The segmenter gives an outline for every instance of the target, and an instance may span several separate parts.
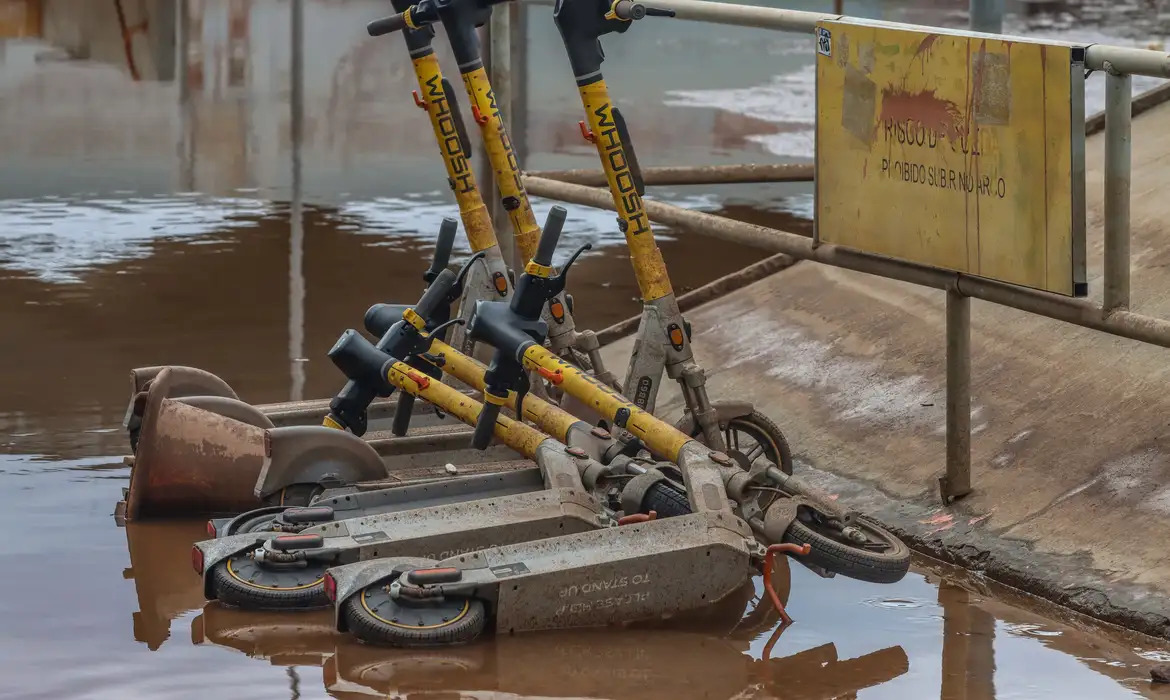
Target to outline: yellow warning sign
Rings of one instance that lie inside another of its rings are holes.
[[[1086,294],[1084,224],[1084,48],[995,38],[958,31],[908,29],[898,25],[825,20],[817,28],[816,239],[895,258],[1073,296]]]

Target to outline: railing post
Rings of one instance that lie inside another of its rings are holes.
[[[512,25],[510,8],[506,5],[494,8],[490,20],[485,26],[486,66],[496,104],[500,112],[501,122],[511,138],[514,130],[515,93],[511,70],[512,52]],[[508,214],[504,207],[493,177],[494,172],[485,149],[481,149],[487,179],[483,181],[491,186],[481,188],[491,196],[487,201],[493,224],[504,260],[510,269],[524,264],[514,261],[515,249],[512,228]]]
[[[952,288],[947,290],[946,298],[946,474],[940,478],[940,493],[944,504],[971,493],[970,361],[970,298]]]
[[[175,51],[175,80],[177,85],[179,109],[179,133],[176,145],[179,165],[179,185],[183,191],[190,192],[195,190],[195,157],[194,150],[195,128],[194,102],[191,93],[189,55],[191,31],[190,9],[188,0],[177,0],[175,11]]]
[[[1130,302],[1130,202],[1131,178],[1132,78],[1127,74],[1120,74],[1106,63],[1106,82],[1104,196],[1104,282],[1103,307],[1106,314],[1119,309],[1128,309]]]
[[[510,136],[515,155],[522,170],[526,167],[529,154],[528,121],[528,46],[529,6],[518,2],[507,3],[510,19],[509,27],[510,41],[510,83],[512,92],[509,104],[510,112]]]
[[[997,34],[1002,33],[1003,19],[1005,4],[1004,0],[969,0],[969,27],[971,31]]]
[[[303,182],[303,156],[305,91],[304,58],[304,0],[291,0],[290,49],[291,54],[290,79],[291,200],[290,211],[289,268],[289,321],[290,401],[303,400],[305,380],[304,351],[304,318],[305,286],[303,263],[304,233]]]

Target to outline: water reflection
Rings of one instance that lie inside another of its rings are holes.
[[[364,645],[334,633],[330,613],[291,615],[242,613],[211,603],[191,623],[192,640],[197,644],[216,644],[283,666],[323,666],[323,684],[333,697],[478,697],[487,690],[515,697],[673,698],[835,698],[890,681],[906,673],[910,662],[901,646],[879,646],[856,658],[841,659],[833,642],[762,660],[748,654],[751,630],[720,634],[710,623],[718,617],[707,612],[705,624],[694,620],[664,629],[587,630],[572,633],[554,632],[505,636],[464,647],[436,650],[390,650]],[[738,620],[747,596],[722,606],[723,622]]]
[[[943,674],[941,697],[968,700],[993,700],[996,696],[994,679],[995,667],[995,618],[983,609],[972,604],[974,595],[966,589],[944,582],[939,584],[938,595],[939,604],[944,607],[942,657]]]
[[[196,647],[216,647],[293,670],[282,682],[298,682],[300,693],[310,693],[320,667],[323,687],[332,697],[481,697],[495,693],[513,697],[674,698],[939,698],[943,700],[1058,697],[1075,698],[1167,697],[1144,679],[1151,648],[1138,655],[1132,638],[1082,621],[1029,609],[1036,602],[936,564],[880,591],[838,578],[829,583],[782,559],[774,580],[797,622],[781,634],[767,658],[760,653],[779,620],[761,595],[759,577],[727,601],[690,616],[617,630],[534,633],[491,638],[457,649],[401,651],[368,646],[335,632],[329,611],[300,614],[244,612],[202,600],[199,580],[185,561],[190,542],[202,537],[197,523],[150,523],[126,528],[132,565],[124,575],[135,580],[139,611],[134,614],[134,638],[171,659],[183,658],[184,635],[173,628],[188,629]]]
[[[204,599],[199,581],[191,569],[189,557],[191,543],[206,538],[205,523],[191,521],[179,523],[153,522],[128,524],[125,531],[130,565],[123,570],[123,577],[134,581],[139,610],[133,613],[133,637],[153,651],[158,650],[169,638],[174,619],[203,605]]]

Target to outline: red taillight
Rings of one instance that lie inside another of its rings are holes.
[[[215,525],[213,521],[209,520],[206,525],[206,532],[210,538],[217,538],[217,533]]]
[[[336,602],[336,582],[330,574],[326,573],[323,577],[323,585],[325,596],[332,602]]]
[[[417,585],[421,585],[445,583],[457,581],[461,579],[461,570],[452,567],[413,569],[408,574],[409,582]]]
[[[202,575],[204,568],[204,555],[200,548],[196,546],[192,548],[191,557],[192,565],[196,573]]]

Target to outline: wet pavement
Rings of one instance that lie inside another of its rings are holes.
[[[1,511],[0,581],[0,697],[302,697],[913,698],[1170,697],[1147,682],[1149,665],[1170,656],[1164,647],[1077,620],[924,561],[900,584],[878,587],[839,578],[826,583],[798,565],[779,578],[796,621],[763,657],[776,620],[751,613],[760,582],[726,607],[654,630],[525,635],[442,652],[396,653],[364,647],[329,632],[327,615],[258,616],[204,604],[189,558],[190,543],[204,537],[203,522],[144,523],[118,529],[110,514],[128,477],[123,419],[130,367],[167,363],[198,366],[223,376],[247,401],[262,402],[326,396],[340,384],[324,353],[372,302],[416,299],[439,220],[453,214],[425,120],[412,105],[402,46],[361,39],[363,22],[385,11],[382,1],[306,2],[305,130],[299,140],[290,136],[286,2],[194,1],[186,96],[158,36],[131,37],[138,82],[129,79],[113,2],[46,3],[42,23],[46,38],[0,39],[0,477],[9,505]],[[613,92],[621,100],[644,165],[808,159],[811,96],[804,37],[679,23],[636,45],[608,42]],[[532,22],[531,112],[522,145],[530,168],[593,167],[591,151],[574,138],[579,109],[552,35]],[[610,213],[573,207],[561,254],[582,241],[596,244],[572,273],[580,325],[597,330],[638,313],[637,291]],[[807,184],[653,190],[655,198],[808,234],[812,199]],[[663,228],[659,235],[677,292],[684,292],[764,257],[760,251]],[[905,20],[892,3],[860,2],[850,12]],[[717,57],[694,74],[668,69],[705,49]],[[914,16],[917,21],[954,19],[955,3],[939,3]],[[720,50],[733,44],[768,59],[739,63]],[[132,25],[147,3],[124,3]],[[790,7],[826,9],[816,2],[788,3]]]

